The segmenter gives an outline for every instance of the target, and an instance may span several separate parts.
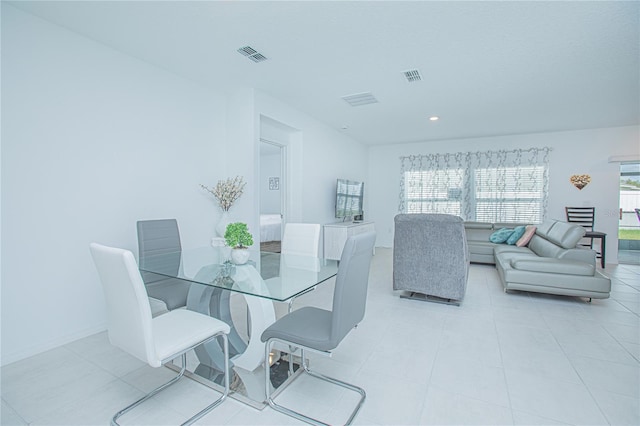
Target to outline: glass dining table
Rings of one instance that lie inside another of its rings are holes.
[[[144,272],[181,280],[190,283],[186,308],[221,319],[230,325],[229,348],[233,375],[231,396],[260,409],[265,406],[264,371],[265,365],[270,364],[273,388],[279,388],[292,379],[288,363],[291,359],[279,363],[277,357],[264,363],[264,344],[260,339],[262,332],[276,320],[274,302],[288,302],[335,276],[338,269],[338,261],[306,256],[250,250],[250,258],[246,264],[237,265],[230,262],[230,248],[209,246],[146,256],[139,261],[139,269]],[[217,341],[212,341],[195,348],[195,356],[187,376],[218,389],[223,379],[223,351]]]

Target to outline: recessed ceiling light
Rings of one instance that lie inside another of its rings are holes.
[[[430,121],[434,121],[434,122],[439,120],[441,118],[438,116],[430,116],[429,119]]]

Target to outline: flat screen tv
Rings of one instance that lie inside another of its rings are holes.
[[[362,219],[363,211],[364,182],[353,181],[344,179],[338,179],[336,187],[336,202],[335,217],[340,218],[347,219],[351,218],[356,219]]]

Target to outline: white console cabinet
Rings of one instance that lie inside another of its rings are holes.
[[[326,259],[340,260],[341,255],[345,244],[348,237],[371,231],[375,231],[375,227],[373,222],[336,222],[338,223],[325,224],[323,227],[323,234],[324,244],[323,257]]]

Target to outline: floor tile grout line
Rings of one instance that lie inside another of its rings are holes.
[[[496,321],[494,315],[494,326],[497,338],[498,349],[500,354],[500,360],[502,368],[501,368],[509,405],[509,409],[512,422],[514,426],[516,423],[512,401],[510,388],[508,379],[507,378],[506,369],[504,364],[504,360],[502,342]],[[493,310],[491,314],[494,314]]]
[[[605,412],[600,405],[597,398],[593,394],[590,388],[582,376],[577,369],[568,353],[566,352],[564,347],[560,343],[557,338],[557,336],[552,333],[554,339],[562,352],[569,362],[573,371],[579,379],[581,383],[584,388],[588,393],[591,399],[598,409],[602,417],[611,425],[611,422]]]

